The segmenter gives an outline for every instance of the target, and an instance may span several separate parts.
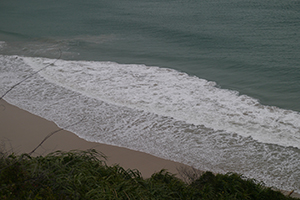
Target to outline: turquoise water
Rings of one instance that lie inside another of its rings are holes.
[[[300,2],[295,0],[253,1],[229,0],[223,1],[164,0],[80,1],[48,1],[44,0],[12,1],[5,0],[0,2],[0,46],[1,64],[0,95],[23,78],[49,64],[53,64],[21,85],[5,97],[8,102],[53,121],[63,128],[84,116],[87,120],[79,127],[72,127],[71,131],[86,139],[125,147],[150,153],[157,156],[189,164],[201,169],[211,169],[215,171],[237,171],[284,189],[294,189],[299,192],[300,124],[300,38]],[[61,55],[60,60],[54,60]]]

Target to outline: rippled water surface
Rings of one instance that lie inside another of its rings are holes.
[[[300,103],[300,44],[299,39],[300,3],[296,1],[241,1],[237,0],[215,1],[160,1],[133,0],[113,1],[53,1],[0,1],[0,95],[4,94],[10,87],[39,70],[44,69],[25,81],[5,96],[5,100],[24,109],[57,123],[61,128],[83,119],[80,124],[69,129],[87,140],[122,146],[191,165],[200,169],[221,172],[233,171],[241,173],[282,189],[300,191],[300,162]]]

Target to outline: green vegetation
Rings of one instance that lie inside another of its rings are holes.
[[[232,173],[224,175],[207,172],[203,174],[198,178],[187,183],[167,172],[163,170],[158,173],[153,174],[151,178],[143,179],[139,171],[135,170],[125,170],[121,167],[117,165],[113,166],[107,166],[105,162],[105,157],[94,150],[87,151],[77,151],[63,152],[57,151],[46,156],[32,157],[27,154],[17,156],[13,154],[9,155],[1,153],[0,158],[0,199],[231,199],[229,200],[238,199],[295,199],[290,197],[285,196],[281,193],[268,188],[252,179],[247,179],[240,175]]]

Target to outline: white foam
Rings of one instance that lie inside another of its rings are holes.
[[[215,83],[211,82],[170,69],[131,64],[132,65],[119,64],[112,62],[98,62],[57,60],[54,65],[40,72],[40,75],[49,81],[58,85],[114,105],[123,106],[173,118],[188,123],[196,125],[204,125],[205,127],[237,134],[247,137],[251,137],[261,142],[277,144],[285,146],[291,146],[300,148],[300,117],[299,113],[270,106],[261,105],[257,100],[245,95],[240,95],[235,91],[217,88]],[[47,65],[56,61],[44,58],[33,58],[23,57],[24,61],[36,71]]]
[[[299,193],[300,165],[299,155],[300,149],[258,142],[249,137],[242,137],[235,133],[230,133],[223,131],[217,131],[200,125],[196,126],[184,121],[179,121],[174,118],[154,114],[154,110],[161,110],[171,116],[173,110],[166,112],[164,108],[158,109],[153,101],[157,101],[162,105],[166,104],[160,97],[178,93],[176,98],[165,98],[165,102],[171,102],[176,109],[182,104],[188,112],[191,112],[195,99],[194,94],[202,92],[206,97],[198,95],[199,100],[209,107],[209,101],[216,106],[214,115],[210,113],[208,117],[203,117],[203,121],[213,123],[213,118],[223,114],[220,109],[218,97],[228,104],[223,103],[224,111],[230,104],[245,104],[251,107],[257,107],[267,113],[275,113],[280,114],[277,108],[262,106],[256,101],[246,96],[240,96],[235,92],[216,88],[214,83],[171,70],[134,65],[129,66],[106,62],[101,63],[97,62],[58,61],[46,59],[32,58],[24,58],[17,56],[0,56],[0,94],[4,94],[9,88],[33,73],[33,67],[36,71],[45,65],[49,66],[43,75],[35,74],[12,90],[5,96],[5,100],[12,104],[44,118],[55,122],[60,127],[68,127],[68,130],[87,140],[124,147],[148,153],[159,157],[184,163],[203,170],[210,170],[216,172],[237,172],[264,182],[269,186],[274,186],[286,190],[294,190]],[[145,87],[140,92],[146,96],[148,91],[157,93],[155,98],[148,97],[144,102],[139,102],[140,93],[131,96],[135,98],[136,105],[130,104],[133,100],[124,92],[124,99],[117,102],[122,106],[116,105],[110,95],[106,98],[109,103],[99,100],[102,90],[104,98],[108,91],[109,82],[112,94],[117,94],[118,87],[127,87],[133,91],[136,91],[135,87]],[[124,85],[113,81],[125,79],[121,75],[122,73],[133,78],[135,82]],[[52,73],[56,71],[58,76],[57,80],[61,81],[66,80],[60,86],[54,81]],[[148,108],[154,104],[152,113],[139,110],[137,106]],[[190,94],[197,84],[203,90]],[[85,81],[79,88],[77,81]],[[284,112],[298,114],[291,111],[280,110]],[[78,80],[77,76],[88,77]],[[169,86],[168,91],[162,85]],[[232,116],[223,116],[225,120]],[[94,87],[94,91],[90,91],[90,87]],[[267,126],[262,121],[261,126]],[[174,103],[177,98],[178,106]],[[112,72],[118,76],[111,76]],[[213,111],[212,107],[206,109]],[[178,100],[181,95],[183,100]],[[79,120],[79,124],[73,125]],[[25,64],[24,59],[30,66]],[[66,87],[75,88],[70,90]],[[178,88],[175,92],[173,87]],[[186,90],[179,89],[186,87]],[[95,77],[99,77],[97,82]],[[154,91],[152,87],[157,87]],[[230,96],[230,100],[225,101]],[[149,81],[144,80],[148,77]],[[186,103],[189,99],[190,104]],[[89,98],[93,96],[97,98]]]

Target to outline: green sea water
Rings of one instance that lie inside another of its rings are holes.
[[[295,0],[279,1],[245,1],[239,0],[195,1],[189,0],[166,1],[125,0],[105,1],[94,0],[86,1],[79,0],[71,1],[49,1],[45,0],[13,1],[3,0],[0,4],[0,40],[6,43],[6,48],[0,49],[1,54],[15,54],[32,56],[55,57],[59,47],[63,52],[63,58],[79,60],[91,60],[112,61],[120,63],[144,64],[171,68],[215,82],[221,87],[236,90],[242,94],[246,94],[259,100],[262,104],[300,111],[300,36],[300,2]]]
[[[202,170],[210,170],[216,172],[237,172],[281,189],[300,191],[300,58],[300,0],[270,1],[246,0],[65,0],[0,0],[0,97],[14,85],[23,81],[4,97],[7,102],[54,122],[60,127],[64,127],[86,140],[120,146],[148,153],[163,158],[187,164]],[[30,74],[35,74],[24,81]]]

